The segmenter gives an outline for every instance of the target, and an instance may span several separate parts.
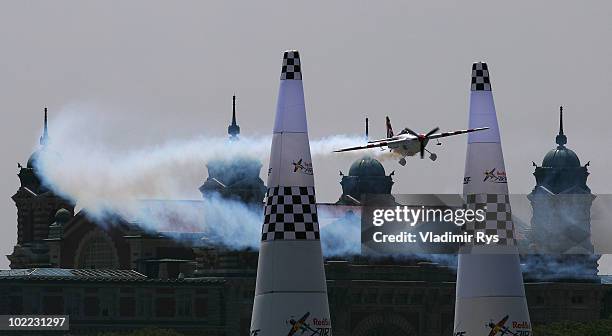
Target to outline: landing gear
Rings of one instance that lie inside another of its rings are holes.
[[[426,151],[430,154],[429,158],[433,161],[435,161],[437,159],[437,155],[436,154],[429,151],[430,150],[425,149],[425,151]]]
[[[407,163],[405,158],[402,158],[399,160],[399,164],[403,166],[407,165],[405,164]]]

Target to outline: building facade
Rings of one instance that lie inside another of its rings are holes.
[[[100,331],[124,331],[148,327],[171,328],[186,334],[225,335],[246,335],[249,331],[257,266],[257,251],[245,249],[239,251],[202,243],[203,233],[189,230],[189,223],[181,223],[180,212],[167,214],[168,227],[184,227],[183,232],[146,231],[135,221],[117,216],[100,223],[88,216],[86,209],[74,214],[74,205],[46,188],[37,170],[36,151],[19,171],[21,186],[13,198],[17,207],[18,237],[13,253],[9,257],[11,270],[0,271],[0,314],[70,314],[73,334],[82,334]],[[358,335],[439,336],[452,334],[455,296],[455,267],[414,259],[400,261],[362,258],[332,258],[325,263],[329,301],[334,335]],[[545,280],[527,277],[525,286],[532,323],[543,324],[564,320],[585,321],[608,317],[612,312],[612,287],[595,281],[569,278]],[[581,166],[565,146],[564,138],[558,137],[554,157],[547,156],[535,173],[537,185],[530,196],[534,210],[531,233],[538,235],[539,230],[550,230],[550,220],[542,220],[542,196],[577,190],[592,197],[586,184],[587,166]],[[356,161],[341,181],[342,195],[336,204],[321,204],[321,215],[329,214],[331,221],[359,215],[365,193],[379,195],[386,202],[395,202],[391,194],[393,173],[387,175],[381,163],[369,156]],[[204,198],[219,196],[257,205],[258,200],[262,200],[265,187],[259,176],[262,163],[247,160],[234,162],[213,162],[208,164],[209,176],[200,189]],[[146,205],[155,208],[170,204],[199,209],[204,203],[197,201],[152,201]],[[232,123],[228,129],[232,141],[236,141],[240,131],[236,121],[234,104]],[[40,150],[44,150],[48,133],[46,122]],[[581,226],[586,230],[588,223],[580,217]],[[592,249],[587,243],[579,243],[587,250]]]
[[[0,272],[0,314],[70,314],[71,334],[76,335],[106,331],[124,331],[153,327],[174,329],[187,335],[219,335],[236,336],[248,334],[255,286],[255,271],[226,270],[226,275],[218,270],[216,276],[164,279],[147,277],[134,271],[47,269],[13,270]],[[421,263],[413,265],[371,265],[341,261],[329,261],[325,263],[329,300],[334,334],[341,336],[359,335],[444,336],[452,334],[455,294],[454,269],[430,263]],[[559,321],[588,321],[609,317],[612,286],[590,283],[537,282],[525,284],[532,324],[544,324]]]

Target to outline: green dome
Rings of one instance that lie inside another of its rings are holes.
[[[27,162],[27,168],[38,168],[34,165],[36,165],[36,161],[37,161],[40,155],[40,151],[42,151],[39,149],[32,153]]]
[[[27,162],[27,168],[32,168],[36,170],[38,169],[41,162],[41,157],[47,164],[51,162],[55,164],[63,157],[59,153],[46,147],[41,147],[33,152],[30,156]]]
[[[571,150],[565,146],[567,143],[567,137],[564,133],[563,126],[563,107],[560,107],[559,132],[555,139],[558,146],[547,153],[544,158],[542,163],[542,167],[549,168],[573,168],[580,167],[580,162],[578,156]]]
[[[551,167],[555,168],[572,167],[580,167],[580,162],[578,156],[571,150],[563,145],[559,145],[558,147],[548,152],[545,156],[542,163],[542,167]]]
[[[68,222],[72,216],[72,214],[67,210],[63,208],[61,208],[56,212],[55,217],[56,222],[59,223],[64,224]]]
[[[349,176],[359,176],[361,177],[366,176],[385,176],[385,172],[384,168],[381,163],[377,160],[368,156],[362,157],[364,158],[359,159],[352,164],[349,170]]]

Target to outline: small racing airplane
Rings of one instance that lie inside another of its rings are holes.
[[[442,138],[462,134],[485,130],[489,127],[483,127],[471,129],[438,133],[439,127],[433,129],[427,133],[417,133],[406,127],[397,135],[394,134],[389,117],[387,115],[386,122],[387,138],[372,141],[368,141],[366,145],[345,148],[333,151],[336,152],[342,152],[367,149],[372,148],[380,148],[387,147],[391,152],[401,156],[399,162],[402,166],[406,165],[406,157],[415,155],[419,153],[422,160],[424,157],[424,152],[428,152],[432,161],[437,160],[437,155],[426,149],[429,140]],[[368,133],[368,122],[366,117],[366,138]],[[436,145],[441,145],[438,139]]]
[[[488,335],[489,336],[494,336],[498,335],[503,336],[507,334],[510,335],[514,336],[518,336],[516,333],[512,332],[509,328],[505,326],[505,324],[509,318],[509,315],[507,315],[503,318],[497,323],[493,323],[493,321],[492,321],[486,325],[488,327],[492,329]]]
[[[318,332],[312,328],[306,321],[310,314],[310,312],[308,312],[297,321],[293,320],[295,319],[290,319],[289,322],[292,326],[287,336],[291,336],[295,334],[297,331],[301,331],[300,335],[305,333],[306,331],[310,331],[314,333]]]

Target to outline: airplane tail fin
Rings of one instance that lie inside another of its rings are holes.
[[[367,116],[365,119],[365,139],[366,141],[369,140],[369,124]]]
[[[392,127],[391,122],[388,116],[386,118],[386,128],[387,136],[388,138],[393,137],[394,134],[393,131]]]

